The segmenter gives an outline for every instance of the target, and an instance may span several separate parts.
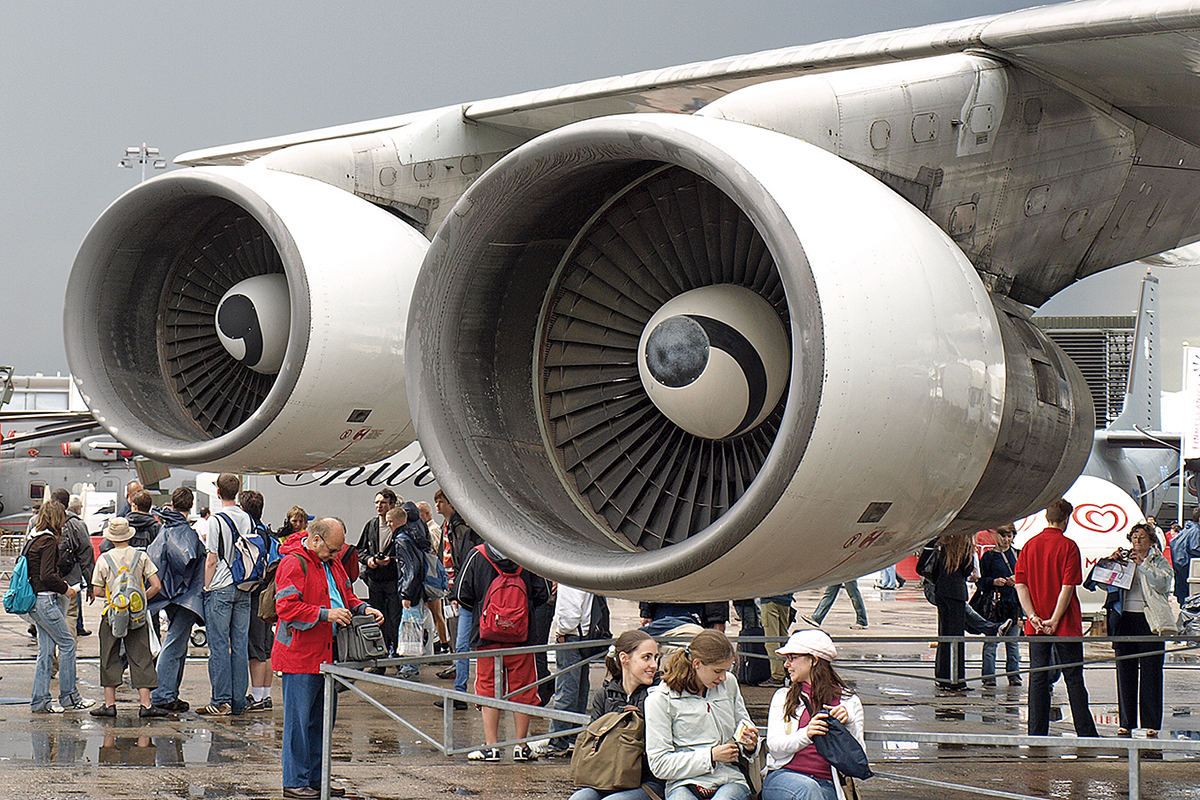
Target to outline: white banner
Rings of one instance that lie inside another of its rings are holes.
[[[1184,378],[1183,383],[1186,412],[1182,453],[1184,459],[1200,458],[1200,347],[1184,347]]]

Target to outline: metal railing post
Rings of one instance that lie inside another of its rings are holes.
[[[321,800],[330,800],[332,748],[332,735],[334,720],[334,705],[336,694],[334,682],[336,678],[330,673],[324,673],[324,689],[322,723],[321,788]]]

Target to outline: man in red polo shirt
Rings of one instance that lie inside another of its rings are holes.
[[[1060,637],[1082,637],[1082,617],[1075,587],[1082,582],[1080,551],[1075,542],[1063,535],[1074,507],[1061,497],[1046,508],[1048,527],[1028,541],[1021,550],[1015,570],[1016,590],[1026,615],[1025,634],[1029,636],[1030,664],[1028,735],[1048,735],[1051,686],[1046,668],[1050,666],[1052,652],[1066,683],[1076,734],[1092,738],[1098,735],[1089,707],[1083,672],[1083,644],[1078,641],[1062,641]]]

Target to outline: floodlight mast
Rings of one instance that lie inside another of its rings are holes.
[[[139,146],[130,146],[125,149],[125,154],[118,163],[119,167],[132,169],[135,164],[141,164],[141,182],[145,181],[146,164],[150,163],[153,169],[165,169],[167,165],[166,159],[159,158],[160,150],[156,147],[149,147],[144,142]]]

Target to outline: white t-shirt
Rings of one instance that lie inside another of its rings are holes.
[[[252,525],[248,514],[236,505],[213,511],[208,520],[208,531],[204,539],[207,552],[218,554],[216,570],[209,586],[210,590],[220,589],[232,584],[233,580],[228,562],[232,560],[234,552],[232,534],[228,524],[221,517],[222,513],[227,516],[236,524],[240,536],[250,536]],[[224,558],[220,558],[223,552]]]

